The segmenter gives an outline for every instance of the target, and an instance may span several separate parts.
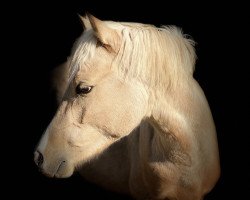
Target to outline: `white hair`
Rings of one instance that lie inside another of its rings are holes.
[[[72,56],[70,62],[69,80],[69,84],[70,83],[76,74],[81,68],[85,62],[93,57],[95,53],[96,45],[96,40],[93,33],[93,29],[89,30],[84,31],[84,32],[75,43],[73,46],[72,51]]]

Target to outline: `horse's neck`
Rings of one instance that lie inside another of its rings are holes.
[[[152,106],[152,110],[149,121],[155,128],[155,132],[160,141],[164,143],[164,142],[168,143],[170,139],[179,143],[183,148],[187,148],[190,144],[191,134],[189,133],[190,129],[190,118],[193,113],[189,113],[190,108],[193,101],[191,92],[189,88],[183,84],[177,88],[179,89],[174,89],[169,92],[163,93],[157,93],[151,101]]]
[[[192,161],[191,159],[196,159],[197,150],[196,152],[195,148],[197,145],[197,138],[194,137],[198,136],[194,133],[194,123],[199,123],[200,112],[201,108],[201,102],[205,101],[203,95],[196,86],[196,82],[192,79],[184,82],[177,88],[173,89],[168,92],[164,93],[159,93],[155,95],[155,99],[151,100],[156,103],[152,103],[152,111],[148,122],[153,128],[153,136],[151,143],[151,155],[149,158],[148,162],[156,162],[161,163],[168,162],[181,167],[190,166]],[[206,104],[205,106],[203,112],[207,112]]]
[[[135,143],[138,149],[140,161],[144,163],[145,166],[151,163],[158,163],[171,162],[175,164],[190,165],[190,159],[186,150],[185,143],[179,140],[174,133],[171,133],[166,124],[160,124],[164,122],[162,121],[158,122],[151,119],[144,122],[140,125],[140,129],[138,135],[138,142]]]

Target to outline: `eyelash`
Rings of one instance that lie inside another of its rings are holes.
[[[98,38],[97,40],[96,47],[101,47],[105,48],[108,52],[111,52],[112,49],[110,45],[102,43]]]

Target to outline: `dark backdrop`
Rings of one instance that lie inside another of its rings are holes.
[[[176,25],[182,28],[185,33],[190,35],[197,42],[196,49],[198,57],[195,74],[196,78],[205,92],[211,108],[217,129],[220,152],[222,173],[219,181],[215,188],[205,199],[210,200],[226,199],[228,196],[239,200],[245,194],[250,192],[249,169],[249,143],[248,139],[249,130],[247,129],[249,108],[247,96],[249,92],[247,68],[250,64],[246,62],[248,50],[243,49],[248,43],[248,35],[245,28],[249,23],[245,6],[239,4],[194,4],[168,1],[161,3],[154,1],[135,6],[126,1],[117,1],[113,3],[103,3],[83,0],[79,2],[69,1],[65,2],[57,1],[50,2],[40,1],[16,3],[11,4],[7,11],[7,15],[4,19],[10,19],[7,28],[11,30],[9,36],[15,48],[7,49],[8,68],[11,72],[5,75],[9,80],[4,82],[8,87],[7,100],[11,103],[10,110],[6,115],[9,140],[3,140],[3,145],[7,145],[7,168],[10,172],[3,174],[8,177],[6,184],[17,189],[8,194],[23,197],[41,197],[48,198],[52,196],[57,198],[72,197],[78,197],[84,199],[126,199],[126,197],[110,193],[85,181],[77,175],[67,179],[48,179],[39,173],[33,161],[33,151],[43,132],[51,119],[56,109],[55,99],[51,86],[49,77],[51,70],[64,61],[69,54],[72,45],[75,40],[83,31],[77,14],[84,14],[86,10],[99,18],[105,20],[142,22],[158,25]]]

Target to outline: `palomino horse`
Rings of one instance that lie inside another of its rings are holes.
[[[196,57],[192,40],[188,39],[175,27],[166,27],[159,28],[149,25],[134,23],[120,23],[109,21],[101,21],[91,15],[81,17],[85,30],[75,44],[67,63],[57,72],[57,79],[58,97],[60,104],[56,114],[43,135],[36,149],[34,158],[36,163],[44,174],[50,177],[66,178],[72,175],[76,170],[87,179],[113,191],[130,194],[137,199],[200,200],[213,188],[219,177],[220,173],[219,157],[215,127],[209,107],[203,92],[193,77],[194,66]]]

